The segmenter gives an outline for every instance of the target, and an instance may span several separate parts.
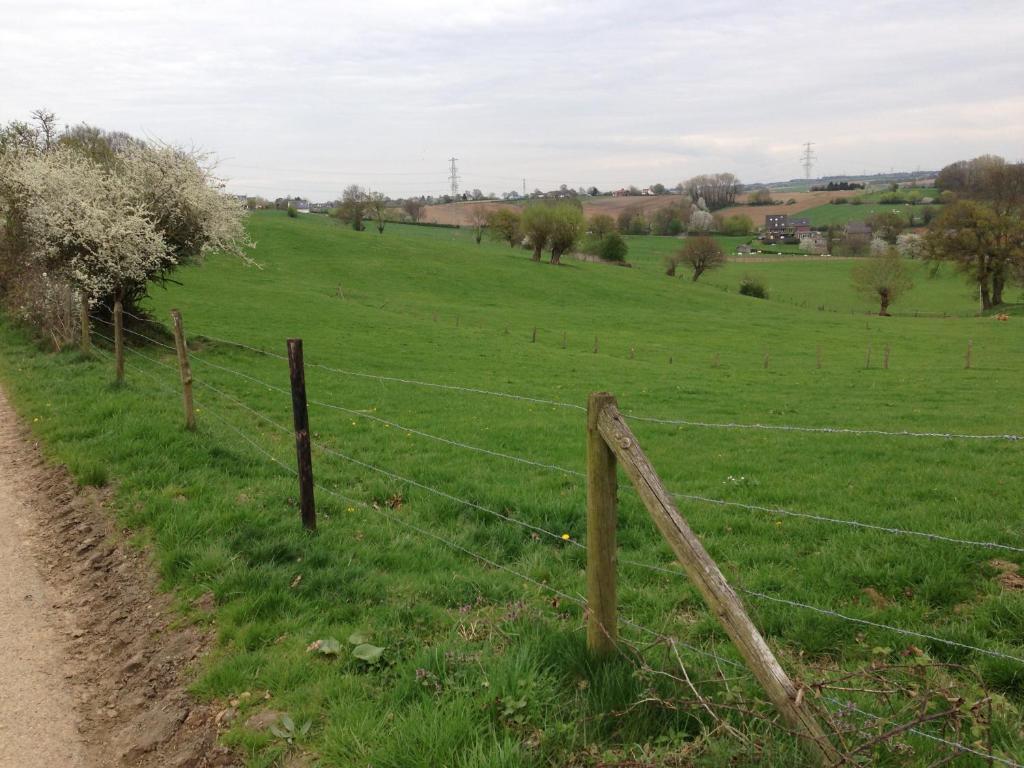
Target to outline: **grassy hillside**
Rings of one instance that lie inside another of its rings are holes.
[[[905,205],[874,203],[866,203],[858,205],[845,204],[841,205],[827,204],[808,209],[800,212],[799,216],[810,220],[811,226],[817,227],[832,224],[842,225],[852,221],[864,221],[875,213],[897,213],[905,219],[912,213],[919,222],[924,213],[925,209],[930,209],[937,215],[941,210],[941,205]]]
[[[530,262],[527,252],[488,242],[478,246],[459,230],[395,226],[359,234],[323,217],[260,213],[250,218],[259,270],[220,256],[178,274],[181,285],[154,292],[147,306],[160,322],[177,306],[193,339],[199,432],[183,432],[171,349],[141,343],[129,357],[128,386],[112,388],[110,359],[40,353],[7,321],[0,323],[0,378],[39,438],[85,482],[112,482],[122,523],[153,544],[166,585],[181,591],[183,605],[212,592],[217,646],[195,687],[200,695],[239,703],[242,713],[227,736],[257,766],[271,766],[292,748],[284,739],[244,728],[245,717],[260,706],[287,712],[310,729],[295,741],[328,766],[592,766],[613,764],[798,765],[804,760],[753,684],[729,664],[739,658],[678,567],[634,494],[622,490],[620,516],[620,604],[625,617],[685,642],[675,653],[627,625],[622,635],[638,649],[601,663],[586,655],[578,598],[584,591],[585,482],[552,466],[584,470],[584,413],[556,405],[349,375],[353,371],[582,405],[591,391],[610,390],[626,413],[701,421],[991,434],[1024,433],[1020,385],[1024,356],[1019,320],[851,317],[747,297],[661,274],[658,237],[631,243],[634,269],[571,262],[560,268]],[[1022,554],[771,513],[768,507],[961,539],[1024,546],[1024,491],[1018,479],[1021,442],[714,428],[633,420],[634,431],[667,485],[676,492],[755,505],[758,509],[686,501],[680,509],[737,589],[751,613],[790,672],[806,683],[884,663],[891,677],[919,687],[933,678],[974,702],[980,694],[974,673],[997,694],[990,737],[1001,756],[1021,754],[1024,663],[849,621],[769,599],[781,598],[1024,658],[1024,597],[999,581],[1001,562],[1022,563]],[[226,338],[283,354],[287,337],[304,338],[316,481],[346,498],[319,491],[320,531],[309,537],[298,528],[292,435],[268,423],[290,424],[286,362],[219,341]],[[798,296],[846,289],[841,262],[752,265]],[[909,732],[900,750],[872,746],[864,757],[877,765],[927,765],[947,754],[940,744]],[[918,700],[835,690],[829,694],[902,722]],[[910,295],[926,306],[963,306],[950,283],[925,281]],[[346,639],[355,632],[384,649],[380,664],[352,658]],[[907,659],[964,664],[966,669],[904,673]],[[863,366],[867,345],[893,350],[890,370]],[[341,641],[337,658],[306,650],[322,638]],[[679,664],[717,716],[695,703]],[[963,370],[966,340],[974,341],[974,368]],[[738,265],[714,278],[735,283]],[[730,737],[718,717],[745,735]]]

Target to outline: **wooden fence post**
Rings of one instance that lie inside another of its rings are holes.
[[[91,351],[90,318],[89,312],[90,308],[88,296],[82,294],[80,304],[80,347],[82,355],[89,355]]]
[[[294,429],[295,433],[302,524],[307,530],[316,531],[316,518],[307,405],[305,384],[302,339],[288,339],[287,344],[292,396]]]
[[[770,362],[770,352],[766,351],[764,355],[763,364],[764,369],[768,370]]]
[[[599,353],[598,352],[598,338],[599,337],[595,336],[593,352],[595,354]]]
[[[664,486],[613,400],[605,403],[596,416],[597,429],[607,445],[614,453],[658,527],[672,548],[690,580],[696,586],[776,708],[795,732],[801,737],[804,746],[821,765],[838,764],[841,756],[823,730],[808,699],[801,695],[747,614],[742,603],[702,544],[679,513],[672,495]],[[593,415],[588,414],[588,425]]]
[[[115,378],[117,385],[124,384],[125,374],[124,347],[123,318],[123,306],[119,291],[113,307],[114,336],[115,356]]]
[[[965,369],[970,369],[972,366],[972,361],[973,341],[972,339],[968,341],[966,353],[965,358]]]
[[[183,392],[183,403],[186,429],[192,430],[196,429],[196,422],[193,395],[193,382],[181,315],[178,309],[171,309],[172,324]]]
[[[588,609],[587,640],[589,650],[598,655],[606,655],[614,650],[617,637],[616,551],[617,499],[616,457],[598,430],[597,417],[607,405],[616,405],[614,397],[607,393],[592,393],[588,400],[587,433],[587,583]]]
[[[537,333],[537,329],[538,328],[534,327],[533,328],[531,339],[531,343],[535,343],[536,341]]]
[[[871,344],[869,343],[867,347],[865,365],[865,369],[870,369],[871,365]]]
[[[563,331],[562,345],[562,349],[566,349],[567,345],[567,332]]]
[[[816,348],[816,365],[817,369],[821,369],[822,365],[822,360],[821,347],[819,344]]]

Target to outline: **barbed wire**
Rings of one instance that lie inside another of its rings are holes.
[[[805,512],[801,512],[777,506],[766,506],[716,498],[696,494],[670,491],[671,495],[678,500],[688,501],[836,524],[895,535],[915,537],[958,545],[1024,553],[1024,548],[999,542],[966,539],[936,533],[876,524]],[[345,413],[352,416],[369,420],[454,447],[583,479],[587,476],[581,471],[512,454],[497,451],[437,435],[354,409],[309,398],[309,404]],[[235,369],[193,356],[192,358],[214,368],[239,377],[286,396],[290,396],[290,391]],[[262,419],[262,415],[236,398],[232,398],[236,404],[249,410]],[[200,379],[194,379],[194,384],[213,387]],[[129,351],[145,357],[142,353],[129,347]],[[154,360],[157,364],[172,368],[169,364]],[[223,397],[229,397],[226,393],[217,390]],[[110,338],[98,333],[103,338],[110,342]],[[624,486],[629,491],[633,490],[631,486]]]
[[[733,422],[716,422],[677,418],[657,417],[624,410],[623,416],[639,421],[669,425],[732,430],[756,430],[827,434],[838,434],[872,436],[977,440],[1024,441],[1024,435],[1009,433],[976,434],[951,431],[947,432],[930,432],[906,430],[887,430],[845,427],[825,427]],[[578,404],[493,390],[368,373],[334,367],[306,360],[307,366],[346,376],[477,394],[529,402],[574,410],[586,411],[586,407]],[[251,345],[198,332],[198,336],[278,359],[288,359],[283,355]],[[154,320],[128,315],[136,319],[156,324]]]
[[[586,599],[565,592],[505,565],[482,555],[446,538],[394,515],[378,505],[372,505],[341,493],[320,483],[315,487],[330,495],[371,510],[397,524],[463,553],[485,564],[508,573],[586,609]],[[901,628],[846,616],[834,611],[741,588],[737,590],[755,597],[810,610],[837,618],[975,651],[985,654],[1020,662],[1024,661],[1018,657]],[[620,615],[621,622],[648,635],[683,647],[750,674],[742,664],[666,635]],[[944,745],[958,752],[967,752],[1015,768],[1024,768],[1020,763],[910,727],[909,732]],[[263,456],[293,475],[297,474],[296,469],[285,464],[229,421],[207,406],[206,413],[225,425]],[[452,500],[480,508],[474,504],[350,457],[320,444],[319,448],[330,454],[437,493]],[[239,400],[210,385],[205,386],[285,432],[289,431],[287,427],[278,423]],[[826,696],[832,703],[874,720],[883,720],[878,716],[861,709],[851,702],[842,702],[830,696]],[[175,393],[174,388],[164,384],[140,368],[134,368],[167,392]],[[138,352],[141,357],[172,370],[173,368]],[[653,566],[647,567],[678,576],[682,574]],[[630,561],[622,561],[634,565],[644,565]]]
[[[735,591],[763,600],[795,607],[849,622],[872,627],[907,636],[938,643],[1024,664],[1024,658],[1017,656],[948,639],[887,624],[849,616],[830,609],[820,607],[794,600],[767,594],[737,586]]]
[[[990,752],[981,751],[973,746],[950,740],[926,732],[911,726],[907,731],[916,735],[945,745],[956,751],[970,753],[1012,768],[1024,768],[1024,764],[1019,763],[1007,758],[1001,757]],[[884,718],[859,707],[851,701],[841,701],[829,695],[823,694],[823,698],[844,710],[848,709],[868,719],[880,722],[886,722]]]

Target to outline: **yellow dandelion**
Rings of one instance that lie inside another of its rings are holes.
[[[564,533],[561,535],[561,539],[565,541],[569,541],[571,537],[569,533]]]

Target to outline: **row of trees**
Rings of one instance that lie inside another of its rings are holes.
[[[243,225],[244,210],[240,200],[226,193],[203,154],[85,125],[59,130],[53,113],[37,109],[30,122],[14,121],[0,128],[0,281],[6,306],[48,334],[57,346],[72,337],[79,313],[69,311],[73,302],[84,300],[95,306],[119,299],[130,307],[144,295],[150,282],[165,283],[177,267],[199,259],[212,248],[247,259],[248,242]]]

